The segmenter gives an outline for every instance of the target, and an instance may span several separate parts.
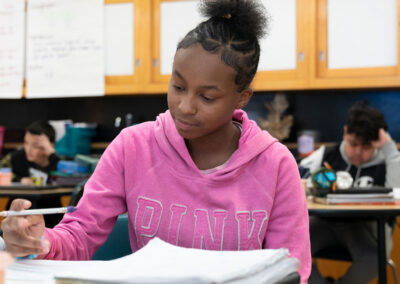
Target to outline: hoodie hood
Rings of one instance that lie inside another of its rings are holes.
[[[235,110],[232,119],[242,124],[242,130],[238,148],[231,157],[225,168],[210,174],[203,176],[193,161],[188,151],[183,137],[179,135],[172,117],[169,111],[161,114],[156,118],[155,137],[158,145],[168,161],[174,165],[172,168],[181,174],[194,176],[194,174],[207,179],[218,179],[232,178],[236,175],[238,170],[242,169],[242,166],[258,156],[274,143],[278,141],[267,132],[260,129],[255,121],[249,119],[246,113],[242,110]]]

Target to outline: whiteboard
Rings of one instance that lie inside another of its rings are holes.
[[[398,61],[397,28],[398,30],[397,0],[328,0],[327,10],[328,18],[327,24],[328,46],[328,69],[347,68],[358,68],[373,67],[396,66]]]
[[[66,1],[50,0],[29,0],[27,11],[27,55],[26,64],[27,98],[38,98],[74,96],[95,96],[104,95],[104,68],[104,8],[102,0],[70,0]]]
[[[22,94],[23,84],[24,60],[24,35],[25,15],[24,11],[25,5],[25,0],[1,0],[0,3],[0,79],[0,98],[21,98]]]

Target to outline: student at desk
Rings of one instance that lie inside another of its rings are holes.
[[[155,122],[147,122],[124,129],[107,148],[85,188],[76,212],[66,215],[60,224],[53,229],[44,228],[41,216],[32,216],[21,226],[21,217],[7,218],[2,223],[7,250],[17,256],[39,253],[39,258],[77,260],[90,259],[100,245],[106,240],[119,214],[128,212],[131,246],[133,251],[140,249],[152,238],[156,236],[172,244],[202,249],[223,250],[239,250],[288,248],[291,255],[300,261],[299,273],[303,282],[307,281],[311,266],[307,207],[296,162],[288,149],[264,131],[241,110],[248,102],[253,93],[249,86],[257,70],[260,53],[258,39],[263,33],[266,19],[260,2],[252,0],[216,0],[202,2],[202,13],[210,19],[201,23],[179,42],[174,59],[172,75],[167,96],[169,110],[159,115]],[[29,207],[29,203],[17,199],[12,205],[13,209],[21,210]]]
[[[60,159],[56,154],[54,146],[55,136],[55,132],[52,126],[45,121],[35,121],[28,126],[25,130],[24,141],[24,147],[13,152],[4,157],[0,163],[0,167],[9,167],[12,169],[13,177],[12,181],[28,185],[46,185],[49,181],[49,172],[57,170],[57,164]],[[38,201],[38,208],[59,207],[61,206],[60,198],[50,198]],[[47,227],[52,227],[59,223],[62,217],[58,215],[46,216],[45,217]],[[10,205],[12,200],[11,199],[7,207]]]
[[[390,187],[400,187],[400,154],[387,131],[388,127],[383,115],[380,111],[369,106],[365,103],[357,102],[349,111],[344,131],[343,140],[340,144],[330,148],[322,147],[310,156],[302,160],[300,165],[313,171],[320,167],[324,161],[328,162],[335,171],[346,171],[353,177],[353,187],[366,187],[376,185]],[[312,216],[310,222],[311,249],[313,254],[326,247],[339,244],[347,248],[352,258],[352,265],[338,283],[366,283],[377,276],[377,249],[376,222],[370,221],[355,221],[339,219],[325,219]],[[318,270],[317,266],[313,265],[312,271],[309,283],[329,283],[327,279],[323,279]],[[387,232],[386,248],[389,254],[392,246],[391,233]],[[387,231],[392,230],[387,226]]]

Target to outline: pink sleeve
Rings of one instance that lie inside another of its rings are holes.
[[[44,238],[50,241],[50,252],[43,258],[62,260],[89,260],[98,248],[104,242],[111,231],[118,215],[127,212],[125,200],[124,173],[124,158],[123,135],[119,135],[110,145],[102,156],[97,166],[95,171],[85,186],[84,193],[74,213],[66,214],[60,224],[53,229],[45,229]]]
[[[301,266],[299,272],[302,283],[306,283],[311,271],[311,255],[310,248],[309,225],[308,213],[305,195],[301,182],[297,165],[292,155],[289,152],[281,161],[279,166],[278,173],[276,192],[274,203],[271,213],[265,241],[265,248],[288,248],[291,256],[296,257],[300,262]]]

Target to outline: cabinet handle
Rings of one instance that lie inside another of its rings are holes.
[[[140,67],[141,63],[140,57],[139,59],[138,57],[135,61],[135,63],[136,67]]]
[[[324,61],[325,59],[325,52],[324,51],[320,51],[319,53],[319,57],[320,61]]]
[[[299,59],[300,61],[304,61],[304,57],[305,57],[304,53],[302,52],[303,51],[299,52]]]
[[[158,59],[153,59],[153,67],[158,67],[159,64]]]

